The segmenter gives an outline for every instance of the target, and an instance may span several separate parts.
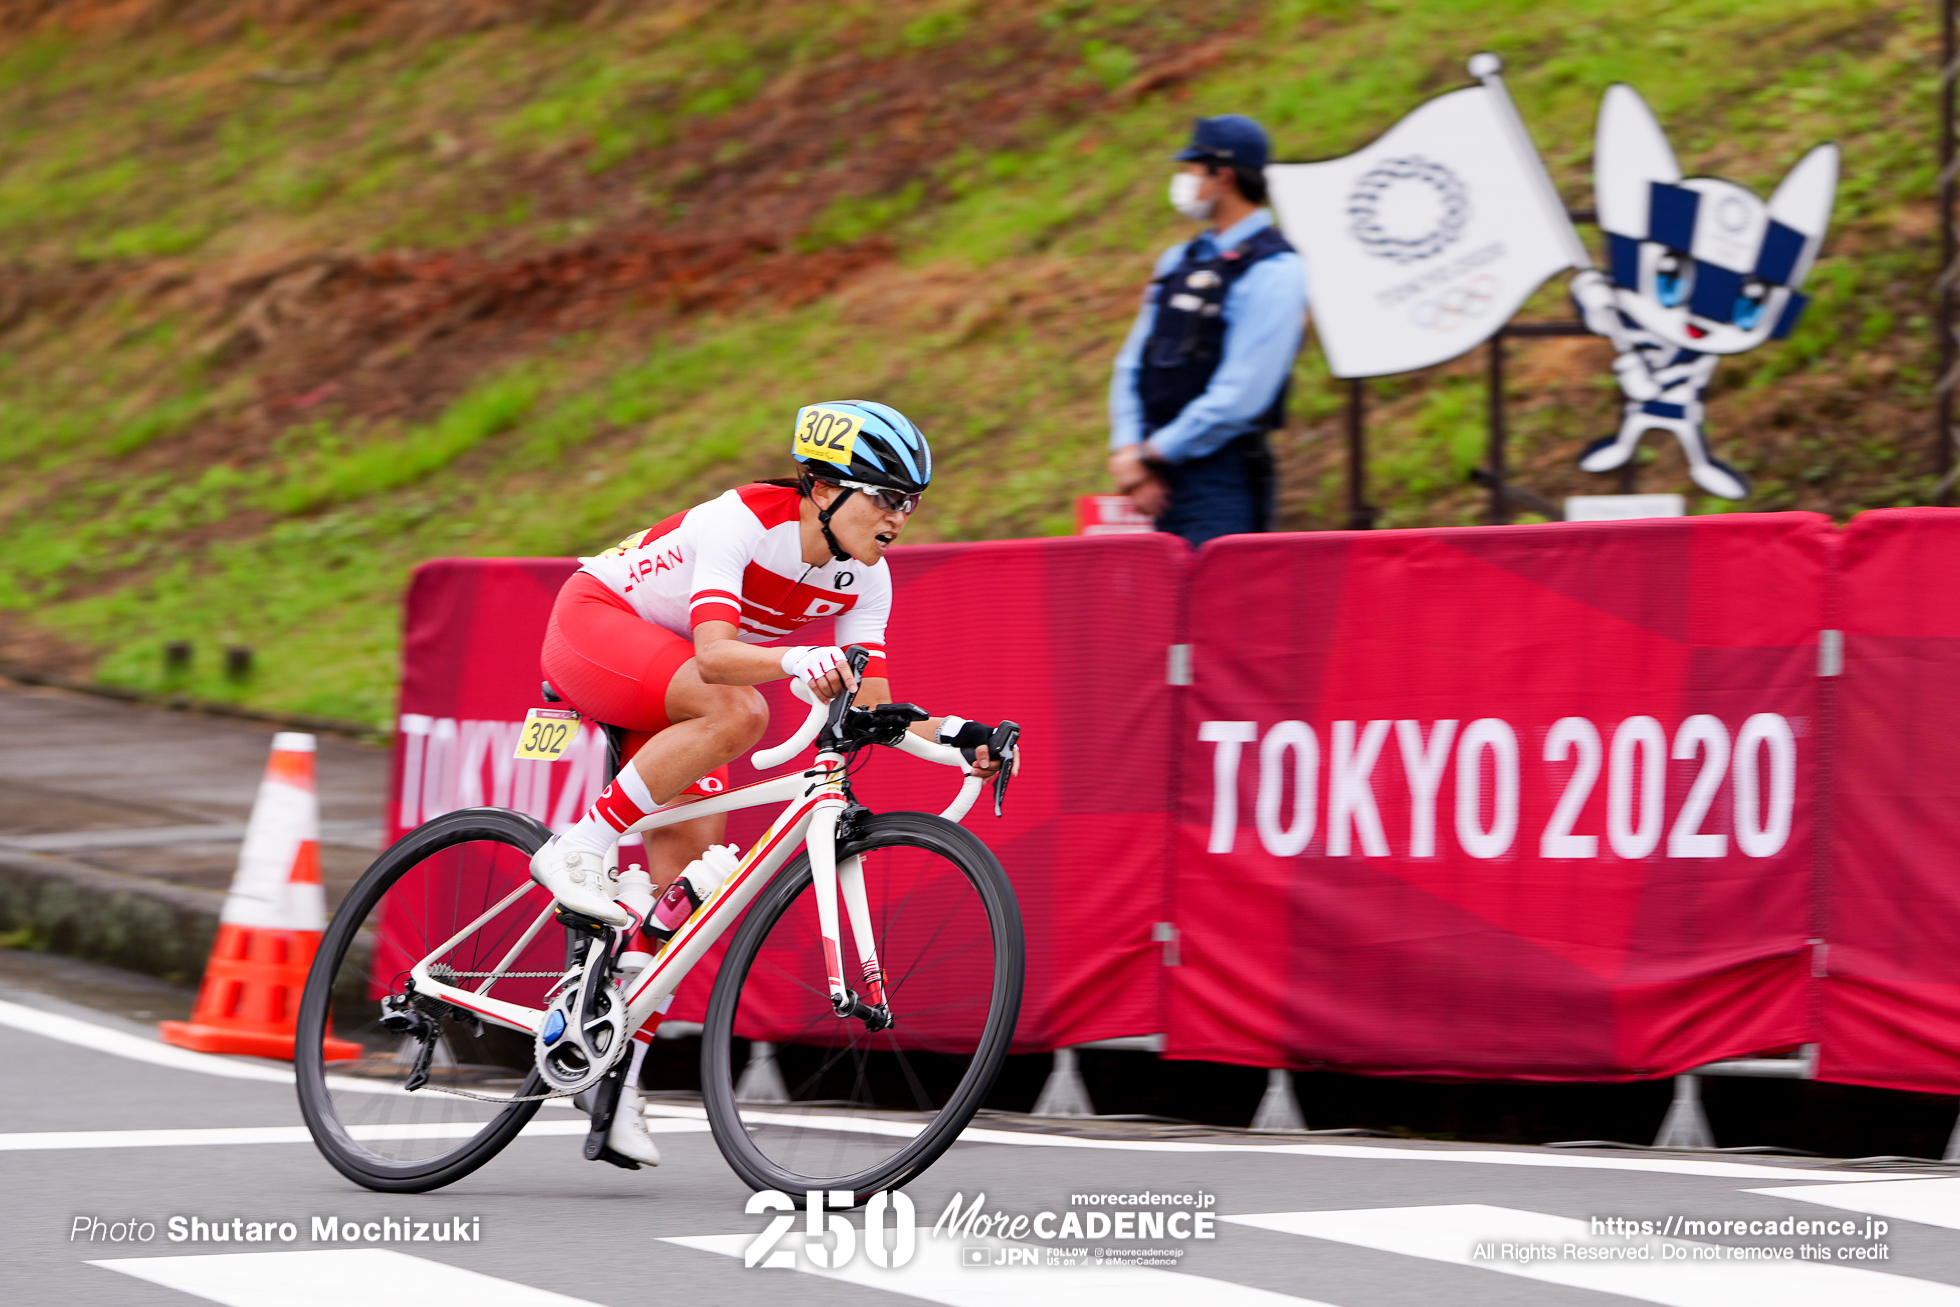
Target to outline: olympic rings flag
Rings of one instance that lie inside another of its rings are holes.
[[[1497,57],[1480,53],[1469,64],[1483,84],[1445,94],[1422,105],[1363,151],[1327,162],[1271,165],[1266,174],[1281,227],[1306,261],[1310,301],[1332,372],[1339,377],[1366,377],[1420,369],[1462,354],[1492,336],[1540,284],[1563,268],[1590,266],[1588,258],[1499,78]]]

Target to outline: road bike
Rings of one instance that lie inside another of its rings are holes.
[[[809,767],[650,815],[635,832],[738,809],[784,805],[730,875],[644,967],[622,965],[639,936],[558,907],[528,876],[529,858],[551,835],[536,818],[501,808],[469,808],[431,819],[386,849],[344,898],[322,939],[299,1008],[296,1069],[301,1110],[318,1148],[344,1176],[372,1190],[419,1193],[452,1183],[482,1166],[522,1131],[545,1103],[575,1099],[589,1114],[585,1156],[632,1165],[604,1147],[632,1041],[733,926],[715,975],[701,1032],[702,1107],[658,1102],[648,1109],[692,1130],[703,1115],[730,1167],[757,1191],[849,1190],[858,1202],[913,1180],[951,1145],[981,1105],[1009,1049],[1023,991],[1024,941],[1015,893],[993,852],[959,824],[987,782],[970,772],[943,813],[871,813],[854,798],[850,773],[862,750],[884,745],[942,765],[967,767],[963,753],[907,731],[927,714],[909,703],[855,708],[848,693],[822,705],[798,682],[810,714],[789,740],[751,755],[759,770],[780,766],[814,742],[819,750]],[[1017,759],[1019,727],[1008,721],[993,736],[997,816]],[[329,1033],[362,1045],[357,1061],[326,1063],[321,1050]],[[844,975],[840,898],[862,991]],[[606,726],[614,775],[625,732]],[[868,654],[855,646],[846,653],[860,673]]]

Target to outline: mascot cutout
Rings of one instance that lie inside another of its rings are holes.
[[[1619,469],[1634,456],[1640,437],[1649,428],[1672,432],[1681,445],[1694,483],[1709,495],[1739,501],[1749,493],[1746,478],[1710,453],[1703,429],[1703,399],[1719,356],[1740,353],[1791,333],[1807,301],[1798,290],[1818,253],[1828,222],[1838,174],[1838,148],[1830,143],[1811,149],[1783,180],[1766,205],[1750,190],[1725,180],[1702,177],[1685,179],[1657,120],[1637,93],[1623,83],[1607,89],[1597,127],[1594,169],[1598,221],[1609,243],[1610,274],[1588,269],[1574,277],[1571,290],[1587,329],[1612,341],[1617,354],[1613,367],[1626,400],[1620,431],[1587,447],[1579,468],[1595,474]]]

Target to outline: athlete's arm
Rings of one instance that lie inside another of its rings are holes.
[[[854,702],[857,706],[869,708],[893,702],[888,677],[865,677]],[[990,757],[988,747],[982,744],[976,751],[976,760],[971,769],[974,774],[991,778],[999,769],[1000,763]],[[945,718],[933,717],[924,721],[912,723],[908,728],[911,733],[929,741],[937,742],[937,733]]]
[[[780,649],[745,644],[738,640],[735,624],[709,620],[693,628],[701,679],[710,684],[754,685],[784,679]],[[888,677],[863,677],[853,703],[861,707],[874,707],[893,701]],[[825,702],[843,692],[848,668],[839,668],[812,682],[812,688]],[[982,745],[971,771],[986,778],[992,776],[1001,766]],[[912,724],[909,731],[927,740],[935,740],[943,716]]]
[[[785,679],[782,649],[748,644],[737,639],[738,629],[734,623],[709,619],[693,626],[697,663],[702,681],[711,684],[754,685]],[[840,667],[812,680],[812,689],[826,702],[844,690],[851,674],[848,669]]]

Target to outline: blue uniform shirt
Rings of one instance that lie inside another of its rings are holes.
[[[1297,253],[1281,252],[1254,264],[1230,287],[1220,311],[1226,327],[1219,365],[1204,393],[1187,405],[1175,419],[1149,436],[1145,456],[1174,464],[1199,458],[1256,429],[1290,371],[1305,331],[1307,304],[1304,264]],[[1136,383],[1142,349],[1153,328],[1156,310],[1154,284],[1116,359],[1109,395],[1112,450],[1144,440],[1143,416]],[[1233,248],[1274,221],[1263,208],[1220,233],[1205,232],[1194,238],[1222,250]],[[1170,247],[1157,261],[1153,277],[1161,278],[1183,259],[1186,243]]]

